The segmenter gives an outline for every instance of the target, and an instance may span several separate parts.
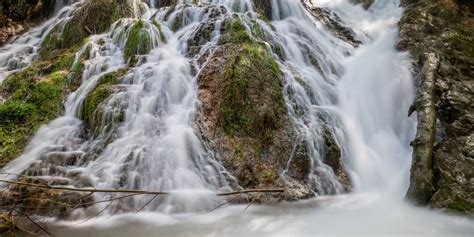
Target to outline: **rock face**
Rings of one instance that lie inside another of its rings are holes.
[[[211,145],[226,168],[237,178],[239,185],[245,188],[265,188],[287,186],[289,190],[285,199],[300,199],[312,195],[310,189],[304,182],[306,176],[309,172],[309,159],[304,153],[295,156],[290,166],[290,172],[296,175],[283,179],[280,175],[286,169],[293,150],[298,144],[295,143],[296,134],[287,114],[282,92],[282,73],[265,45],[252,40],[245,32],[239,20],[231,21],[225,28],[226,32],[221,38],[222,45],[217,48],[206,62],[199,76],[199,95],[201,103],[201,108],[198,118],[198,123],[204,136],[211,140]],[[274,199],[270,195],[261,197],[260,201],[270,201]]]
[[[305,8],[311,13],[313,17],[320,21],[329,30],[337,37],[346,42],[351,44],[356,47],[362,43],[357,37],[355,33],[351,29],[347,27],[342,24],[339,18],[336,14],[332,14],[330,10],[323,8],[318,7],[313,4],[313,2],[306,0],[302,1]]]
[[[13,36],[20,34],[26,31],[29,26],[47,17],[54,11],[54,7],[56,0],[5,0],[0,3],[0,45],[2,45],[7,41]]]
[[[474,84],[472,80],[474,73],[474,10],[473,1],[409,1],[403,1],[406,12],[400,23],[400,36],[399,49],[410,51],[413,58],[414,74],[418,81],[418,96],[410,112],[417,111],[419,124],[417,137],[413,143],[414,150],[411,183],[407,198],[417,204],[455,211],[470,213],[474,211],[474,130]]]

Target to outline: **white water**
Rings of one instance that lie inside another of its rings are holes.
[[[27,66],[36,58],[38,49],[45,38],[54,27],[67,21],[73,12],[82,1],[74,0],[67,0],[63,1],[56,1],[54,12],[54,17],[42,23],[38,26],[31,29],[23,35],[16,36],[8,42],[5,46],[0,48],[0,83],[11,73]]]
[[[118,212],[136,211],[148,204],[150,197],[133,197],[122,203],[98,205],[91,212],[107,209],[101,217],[85,222],[62,222],[54,229],[59,236],[157,236],[295,236],[394,235],[467,236],[474,232],[472,221],[415,208],[403,202],[408,183],[411,149],[408,144],[415,135],[415,119],[405,117],[414,94],[408,55],[396,51],[397,29],[396,25],[402,13],[398,0],[377,0],[369,12],[344,0],[327,0],[311,1],[315,6],[324,7],[337,14],[343,24],[349,27],[363,43],[357,48],[339,39],[303,9],[299,1],[274,1],[272,28],[259,21],[266,35],[283,47],[284,60],[279,63],[285,75],[285,94],[289,112],[300,135],[300,139],[306,143],[313,162],[309,182],[318,194],[337,194],[343,190],[330,167],[324,164],[324,141],[321,123],[326,124],[343,150],[343,161],[354,185],[354,194],[312,200],[299,203],[252,207],[245,210],[245,206],[229,206],[210,213],[199,212],[213,209],[221,200],[212,197],[212,192],[236,186],[233,180],[201,140],[194,127],[194,118],[198,104],[196,78],[192,71],[201,69],[194,62],[207,51],[214,48],[219,37],[220,24],[232,11],[245,12],[254,10],[250,1],[215,0],[202,3],[224,4],[228,12],[213,20],[210,13],[197,6],[179,7],[165,20],[166,10],[160,9],[153,17],[163,25],[166,42],[162,40],[149,21],[155,10],[143,14],[154,40],[151,54],[144,56],[146,62],[128,71],[115,93],[99,109],[108,119],[124,111],[124,121],[108,129],[104,128],[90,139],[83,139],[83,125],[77,117],[83,100],[95,86],[100,76],[124,66],[122,55],[124,42],[118,36],[120,31],[125,31],[132,20],[119,21],[107,34],[90,37],[89,44],[93,46],[86,62],[81,87],[69,96],[66,105],[66,114],[40,129],[22,156],[7,166],[5,170],[12,173],[20,173],[32,165],[36,166],[37,172],[50,178],[67,178],[73,186],[93,186],[97,188],[116,188],[173,191],[173,196],[154,199],[146,208],[147,212],[112,215]],[[186,58],[187,41],[203,21],[212,20],[215,28],[209,42],[204,45],[196,56]],[[47,157],[58,152],[68,155],[80,154],[80,162],[51,173]],[[182,12],[184,25],[179,31],[173,32],[168,29]],[[252,14],[239,15],[246,23]],[[318,62],[317,68],[308,55],[314,55]],[[95,194],[98,200],[112,196]],[[110,144],[104,144],[110,137],[114,137]],[[76,217],[82,217],[85,213],[78,211]],[[99,121],[103,126],[111,121]]]

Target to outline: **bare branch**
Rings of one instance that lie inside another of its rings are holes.
[[[99,193],[127,193],[140,194],[161,195],[170,195],[170,192],[149,191],[143,190],[122,190],[106,189],[84,188],[77,188],[61,186],[53,186],[23,182],[6,180],[0,180],[0,182],[17,185],[28,186],[35,187],[41,189],[47,189],[60,190],[80,192]],[[228,196],[241,194],[254,193],[280,193],[284,192],[284,189],[249,189],[245,190],[241,190],[228,192],[218,193],[214,194],[217,196]]]

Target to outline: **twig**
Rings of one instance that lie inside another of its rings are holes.
[[[82,188],[76,188],[61,186],[50,186],[46,185],[29,183],[16,181],[4,180],[0,180],[0,182],[17,185],[28,186],[44,189],[62,190],[67,191],[85,192],[96,193],[128,193],[143,194],[164,195],[168,195],[171,193],[165,192],[148,191],[142,190],[118,190],[104,189]]]
[[[228,196],[240,194],[255,193],[282,193],[286,190],[279,188],[275,189],[249,189],[236,191],[220,193],[217,193],[216,196]]]
[[[28,186],[44,189],[62,190],[69,191],[81,192],[100,193],[128,193],[139,194],[162,195],[170,195],[170,192],[149,191],[143,190],[122,190],[106,189],[84,188],[76,188],[61,186],[53,186],[23,182],[6,180],[0,180],[0,182],[17,185]],[[217,196],[228,196],[241,194],[254,193],[280,193],[284,192],[284,189],[249,189],[245,190],[241,190],[228,192],[218,193],[214,194]]]
[[[154,196],[148,201],[140,208],[136,211],[137,213],[141,211],[147,206],[155,199],[159,196],[157,195]]]
[[[53,235],[49,232],[43,227],[37,223],[32,219],[31,218],[30,216],[19,211],[15,209],[12,209],[16,212],[21,215],[25,217],[32,223],[44,232],[49,235],[51,236]]]

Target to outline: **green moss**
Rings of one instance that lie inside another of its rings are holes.
[[[183,23],[183,14],[181,13],[177,15],[173,21],[171,26],[171,30],[175,32],[179,30],[182,27]]]
[[[150,52],[152,48],[152,41],[151,37],[144,29],[144,23],[141,19],[135,23],[130,32],[127,40],[125,46],[124,53],[124,57],[125,61],[131,60],[132,64],[136,61],[135,56],[138,55],[144,55]]]
[[[160,24],[155,20],[157,19],[153,19],[152,22],[153,25],[158,29],[160,33],[160,37],[163,42],[166,42],[166,36],[165,36],[163,31],[162,28],[161,24]]]
[[[87,32],[83,29],[84,26],[74,19],[70,21],[64,26],[61,37],[61,48],[68,48],[73,46],[81,42],[88,36]]]
[[[120,80],[126,72],[126,70],[120,70],[105,74],[99,78],[96,87],[86,98],[83,103],[81,114],[81,118],[94,130],[98,120],[99,113],[98,109],[103,102],[109,98],[112,92],[110,86],[120,83]]]
[[[97,34],[106,31],[112,23],[121,18],[131,15],[131,10],[127,4],[114,0],[88,0],[74,15],[70,20],[63,25],[60,25],[56,27],[47,35],[40,48],[39,53],[42,59],[49,59],[57,56],[63,54],[64,50],[69,48],[76,47],[83,44],[86,38],[91,34]]]
[[[280,79],[282,75],[278,65],[264,46],[259,44],[244,44],[234,62],[230,62],[225,70],[225,75],[230,81],[223,94],[223,99],[220,109],[220,125],[226,134],[234,136],[247,136],[260,137],[264,140],[272,139],[273,131],[277,129],[281,126],[279,117],[284,115],[285,109]]]
[[[0,91],[8,96],[6,102],[0,105],[0,166],[4,165],[12,159],[18,156],[26,145],[29,139],[39,127],[60,115],[62,111],[62,102],[65,95],[65,71],[60,71],[44,75],[35,67],[38,65],[33,65],[23,70],[10,75],[0,87]]]
[[[44,60],[48,60],[52,59],[56,57],[61,57],[66,52],[68,48],[76,48],[80,47],[83,43],[88,35],[82,28],[81,24],[74,19],[72,19],[62,27],[57,27],[52,30],[46,37],[41,46],[39,52],[40,57]]]
[[[13,124],[11,125],[17,124],[21,124],[25,122],[28,117],[30,117],[33,112],[34,108],[34,106],[28,103],[27,103],[20,101],[15,100],[11,101],[8,101],[0,105],[0,120],[2,124]]]
[[[458,31],[449,31],[444,35],[443,40],[447,46],[451,53],[450,56],[456,57],[460,60],[465,61],[474,66],[474,36]]]
[[[84,26],[94,34],[103,32],[109,29],[110,25],[122,17],[131,16],[132,11],[128,5],[127,1],[107,0],[89,0],[81,10],[78,14],[83,17],[81,19]]]
[[[234,19],[225,25],[223,29],[222,29],[225,33],[221,35],[221,37],[219,40],[219,44],[234,43],[240,43],[251,42],[251,37],[249,33],[246,30],[242,22],[239,18],[235,19]]]
[[[448,204],[447,203],[447,207],[450,211],[463,213],[472,212],[474,209],[474,204],[460,198],[455,198],[453,201]]]

